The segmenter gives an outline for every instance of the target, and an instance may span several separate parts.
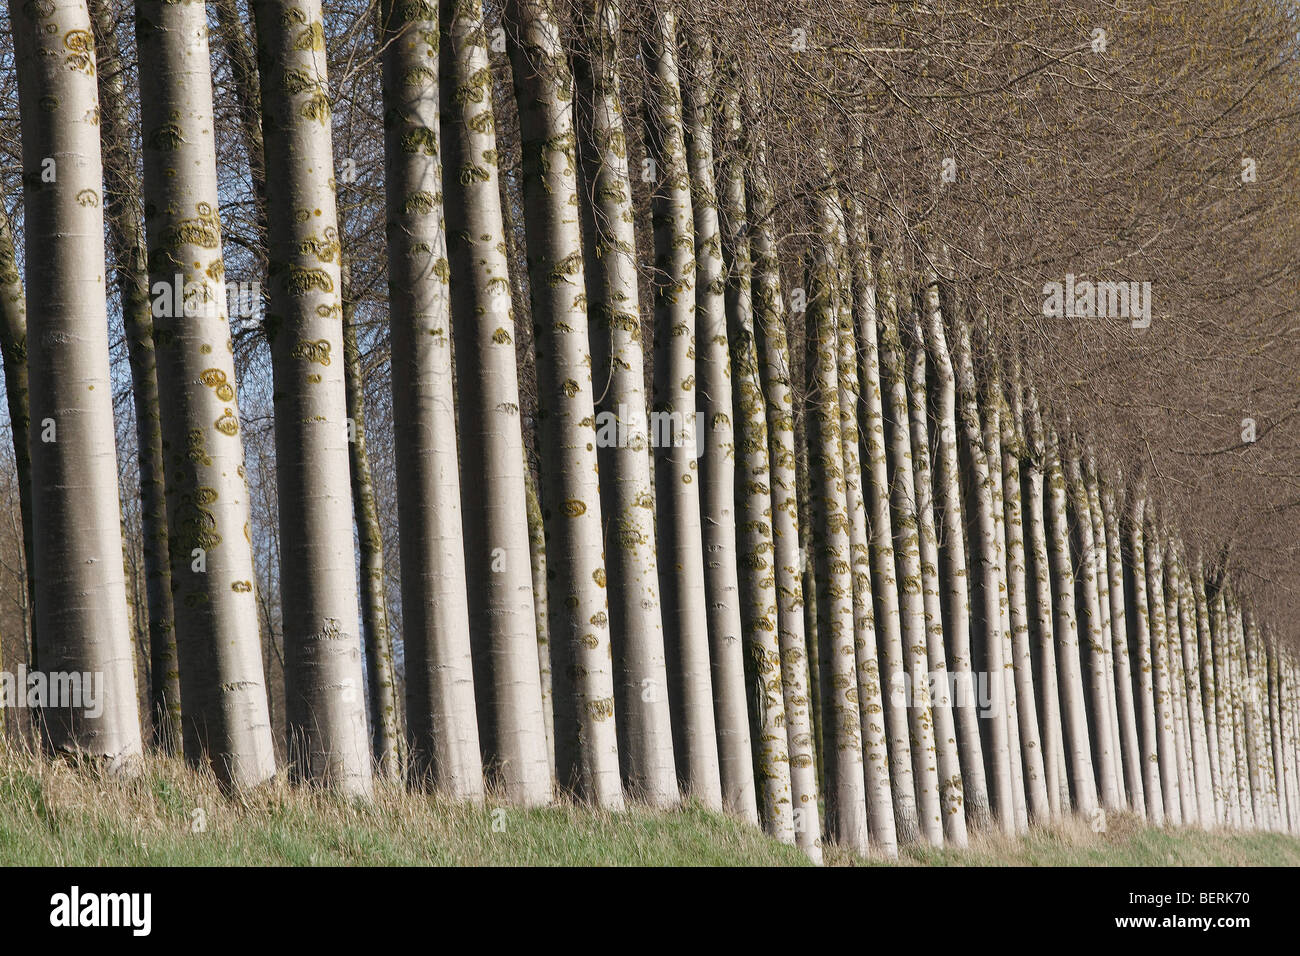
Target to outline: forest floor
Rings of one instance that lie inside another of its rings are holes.
[[[196,773],[178,759],[149,758],[139,776],[121,780],[59,761],[0,748],[0,866],[23,865],[631,865],[806,866],[803,854],[729,818],[692,806],[666,813],[637,808],[616,816],[570,805],[532,810],[457,805],[388,785],[378,786],[373,802],[362,803],[320,792],[292,788],[282,779],[249,794],[224,796],[212,776]],[[1112,817],[1107,834],[1094,834],[1081,824],[1036,831],[1021,840],[979,836],[966,851],[905,848],[898,862],[904,865],[1213,865],[1300,865],[1300,840],[1273,834],[1235,834],[1152,830],[1130,815]],[[884,859],[855,860],[845,852],[828,846],[828,864],[884,864]]]

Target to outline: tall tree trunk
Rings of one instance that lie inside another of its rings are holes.
[[[388,779],[397,781],[402,775],[400,715],[397,708],[395,671],[388,617],[382,535],[366,441],[364,376],[356,331],[356,308],[351,292],[349,249],[341,248],[340,261],[346,406],[349,429],[349,470],[361,572],[361,620],[363,632],[372,751],[378,772]],[[340,215],[341,232],[346,233],[346,225]]]
[[[1093,552],[1101,630],[1101,659],[1104,669],[1104,685],[1111,753],[1116,789],[1115,798],[1120,809],[1128,809],[1123,748],[1119,721],[1113,641],[1112,600],[1111,596],[1107,537],[1095,456],[1090,447],[1084,447],[1081,464],[1088,500],[1093,536]]]
[[[1222,769],[1220,763],[1220,740],[1217,723],[1215,668],[1212,647],[1209,605],[1206,596],[1204,568],[1202,561],[1198,555],[1192,570],[1190,585],[1196,618],[1197,644],[1197,655],[1200,667],[1199,675],[1203,720],[1214,823],[1222,826],[1226,821],[1226,808],[1223,797]]]
[[[35,605],[39,665],[46,672],[88,672],[99,675],[104,707],[97,717],[76,707],[46,707],[42,714],[45,738],[53,750],[104,758],[112,769],[133,770],[142,752],[124,574],[107,332],[101,151],[92,26],[86,3],[32,4],[10,0],[10,21],[14,36],[23,137],[25,253],[31,347],[28,352],[31,419],[41,431],[31,445],[37,595]],[[49,159],[55,162],[53,182],[45,179]]]
[[[1191,583],[1181,559],[1182,547],[1180,543],[1176,548],[1174,558],[1177,563],[1180,581],[1179,605],[1185,693],[1187,704],[1194,776],[1200,823],[1203,828],[1210,829],[1215,825],[1215,814],[1206,729],[1201,689],[1201,670],[1198,651],[1198,630],[1197,607],[1193,597]]]
[[[1098,811],[1098,793],[1091,752],[1085,704],[1084,680],[1081,668],[1078,627],[1075,614],[1076,587],[1070,556],[1069,524],[1067,514],[1067,480],[1062,470],[1056,434],[1049,432],[1047,441],[1048,469],[1048,498],[1046,505],[1050,526],[1049,555],[1056,599],[1055,612],[1056,646],[1059,665],[1061,703],[1075,809],[1089,819]]]
[[[940,579],[945,585],[945,632],[948,637],[949,660],[954,676],[956,721],[967,821],[976,830],[988,829],[992,823],[978,718],[978,697],[972,669],[970,641],[970,611],[957,432],[955,374],[946,340],[937,276],[928,274],[924,294],[925,319],[932,371],[930,383],[935,410],[938,440],[934,486],[940,514],[941,564]]]
[[[944,642],[944,624],[940,574],[939,541],[936,528],[935,505],[937,499],[931,465],[927,390],[926,345],[920,317],[914,304],[907,323],[908,401],[923,600],[925,617],[928,682],[933,718],[944,834],[950,846],[966,848],[968,840],[957,729],[954,720],[952,694]],[[873,395],[878,394],[879,372],[874,330],[865,320],[858,331],[864,344],[862,360],[869,404]],[[873,461],[883,467],[883,438],[877,435],[867,442]],[[868,317],[865,307],[861,315]]]
[[[1242,651],[1243,634],[1241,610],[1234,596],[1230,596],[1227,601],[1227,655],[1230,685],[1233,729],[1233,748],[1236,770],[1240,827],[1249,830],[1255,828],[1256,822],[1247,744],[1244,702],[1243,658]]]
[[[573,83],[548,0],[508,0],[505,8],[506,38],[512,66],[521,127],[523,192],[544,466],[541,470],[543,517],[547,527],[548,601],[556,726],[556,776],[559,783],[601,808],[617,810],[624,806],[619,764],[595,430],[582,243],[580,235],[572,105]]]
[[[1179,826],[1183,823],[1176,751],[1177,745],[1173,713],[1174,702],[1170,675],[1167,624],[1164,595],[1163,557],[1160,536],[1152,513],[1153,509],[1148,503],[1146,514],[1146,566],[1151,624],[1152,653],[1157,727],[1159,766],[1166,821],[1172,826]]]
[[[1122,488],[1118,476],[1116,481],[1099,480],[1099,503],[1106,540],[1106,560],[1111,611],[1111,641],[1117,713],[1120,726],[1122,756],[1128,803],[1132,811],[1142,816],[1147,815],[1142,752],[1139,742],[1137,712],[1135,705],[1133,677],[1129,649],[1129,630],[1119,513],[1116,495]]]
[[[772,221],[773,198],[766,174],[764,144],[758,143],[747,171],[754,264],[753,297],[761,377],[766,399],[771,468],[773,559],[777,598],[777,623],[780,648],[796,843],[816,862],[821,862],[816,753],[814,737],[809,666],[804,625],[805,595],[803,580],[804,553],[800,546],[800,517],[795,426],[785,308]]]
[[[490,74],[481,2],[444,0],[439,6],[441,27],[440,78],[442,101],[451,105],[441,113],[445,165],[443,178],[451,280],[451,310],[456,348],[462,498],[467,541],[467,580],[475,583],[470,590],[470,624],[480,739],[485,765],[509,802],[527,807],[551,802],[551,778],[543,717],[530,568],[514,324],[496,160],[496,135],[490,95]],[[555,712],[572,706],[555,686]]]
[[[738,445],[736,485],[741,548],[739,566],[750,718],[754,735],[754,763],[761,818],[768,833],[786,843],[795,843],[778,618],[772,520],[768,426],[755,337],[751,253],[745,189],[738,88],[732,80],[723,91],[724,157],[720,171],[719,189],[723,252],[726,260],[726,304],[731,362],[736,378],[735,403]]]
[[[1025,444],[1018,369],[1013,362],[1008,388],[1012,399],[1011,406],[1003,409],[1000,417],[1003,496],[1005,519],[1006,565],[1012,654],[1009,662],[1016,688],[1018,729],[1023,757],[1024,779],[1030,822],[1045,825],[1051,818],[1038,717],[1035,701],[1027,589],[1027,563],[1025,551],[1020,462]]]
[[[267,321],[277,397],[275,421],[286,661],[286,716],[294,774],[352,793],[369,793],[372,773],[364,706],[347,443],[345,382],[339,357],[342,351],[339,252],[322,16],[319,0],[254,0],[268,191],[269,296]]]
[[[1245,729],[1251,789],[1254,801],[1255,825],[1259,830],[1271,827],[1271,813],[1265,764],[1265,757],[1262,698],[1259,679],[1261,671],[1259,660],[1260,635],[1253,613],[1247,608],[1243,608],[1243,634],[1242,655],[1245,666],[1243,670],[1245,714]]]
[[[1119,784],[1116,774],[1118,755],[1114,753],[1109,709],[1110,699],[1105,658],[1110,639],[1108,623],[1102,620],[1091,509],[1077,447],[1072,441],[1064,462],[1072,510],[1075,547],[1079,558],[1078,586],[1082,613],[1087,619],[1088,700],[1090,705],[1093,752],[1101,800],[1106,810],[1117,810],[1121,805]]]
[[[1226,822],[1229,826],[1240,828],[1242,824],[1242,812],[1237,776],[1233,707],[1229,653],[1231,633],[1224,591],[1220,581],[1213,599],[1210,622],[1216,688],[1215,699],[1215,714],[1219,737],[1220,764]]]
[[[1184,824],[1193,824],[1199,817],[1192,765],[1186,702],[1186,686],[1184,678],[1182,653],[1183,635],[1179,605],[1179,594],[1181,589],[1180,572],[1174,557],[1171,537],[1166,530],[1161,532],[1161,544],[1164,563],[1167,642],[1169,661],[1169,669],[1174,719],[1176,763],[1178,768],[1180,803]]]
[[[617,428],[616,441],[597,441],[601,473],[601,503],[606,522],[606,548],[620,756],[628,791],[654,806],[670,807],[680,800],[675,770],[654,522],[655,518],[639,303],[634,205],[627,155],[618,68],[620,27],[618,4],[609,0],[583,0],[581,41],[574,61],[579,151],[585,189],[580,196],[584,225],[587,292],[597,404],[601,416]]]
[[[999,578],[998,585],[999,624],[1003,667],[998,679],[1002,688],[1012,791],[1012,804],[1017,832],[1027,834],[1029,822],[1024,776],[1024,764],[1019,725],[1018,689],[1014,679],[1014,649],[1009,604],[1009,577],[1001,437],[1001,420],[1004,414],[998,358],[993,342],[985,341],[982,350],[985,357],[984,381],[982,388],[983,431],[989,472],[995,530],[996,554]],[[989,322],[986,316],[982,329],[986,339]]]
[[[0,190],[0,353],[2,357],[8,411],[20,500],[25,588],[21,599],[25,644],[29,668],[37,668],[34,614],[36,588],[35,575],[35,541],[33,523],[33,502],[28,373],[26,297],[20,272],[12,228],[7,211],[4,194]]]
[[[535,608],[539,665],[539,677],[542,695],[544,725],[546,732],[548,757],[553,773],[555,765],[555,732],[553,702],[553,687],[548,613],[546,548],[544,524],[536,481],[531,468],[526,465],[524,470],[529,533],[532,586]]]
[[[953,319],[956,338],[956,369],[961,447],[967,469],[971,496],[971,523],[976,538],[970,542],[971,561],[978,566],[979,578],[975,590],[982,602],[978,612],[985,667],[988,677],[988,767],[993,780],[993,806],[1003,832],[1009,835],[1016,832],[1016,820],[1012,788],[1003,659],[1000,598],[1002,585],[997,543],[997,529],[993,509],[992,481],[978,406],[969,324],[959,316]]]
[[[1069,808],[1068,772],[1064,758],[1064,735],[1061,712],[1061,697],[1057,670],[1050,560],[1048,555],[1044,479],[1045,448],[1036,394],[1031,386],[1026,386],[1023,418],[1027,449],[1023,472],[1028,557],[1032,560],[1036,632],[1034,636],[1038,657],[1038,694],[1042,732],[1044,774],[1051,819],[1058,822]]]
[[[1159,735],[1158,712],[1154,684],[1154,660],[1152,642],[1153,613],[1146,576],[1145,493],[1140,477],[1129,490],[1128,507],[1126,514],[1128,551],[1128,578],[1125,594],[1130,594],[1133,608],[1131,643],[1136,653],[1136,707],[1139,719],[1144,795],[1149,823],[1155,826],[1163,826],[1165,814],[1159,758]]]
[[[275,774],[275,759],[253,588],[255,573],[249,526],[251,518],[238,411],[236,374],[230,344],[219,208],[213,102],[205,6],[198,2],[164,3],[141,3],[136,16],[137,45],[142,63],[166,64],[166,69],[140,71],[149,270],[154,298],[152,337],[157,350],[157,384],[168,399],[161,408],[159,442],[175,451],[167,468],[167,513],[186,752],[191,761],[209,760],[220,779],[240,787],[259,784]]]
[[[888,694],[886,699],[895,815],[901,843],[924,839],[934,846],[942,845],[943,835],[933,719],[927,675],[928,665],[911,440],[906,381],[906,360],[899,332],[898,278],[888,255],[882,253],[875,281],[879,378],[868,401],[866,420],[871,430],[868,441],[883,441],[889,468],[883,475],[872,448],[871,557],[875,573]],[[854,419],[858,412],[856,361],[861,350],[852,338],[852,317],[842,323],[841,366],[852,370]],[[856,465],[857,430],[854,422],[852,432]]]
[[[429,782],[456,800],[482,801],[483,785],[470,640],[453,383],[446,234],[444,230],[438,73],[427,64],[439,51],[438,11],[431,2],[418,6],[386,0],[380,10],[385,130],[388,259],[394,430],[398,506],[409,776],[417,784]]]
[[[840,425],[836,292],[838,266],[835,250],[839,225],[832,193],[824,187],[814,201],[817,229],[808,277],[807,350],[807,414],[816,568],[819,649],[821,669],[823,736],[828,833],[840,844],[856,852],[866,852],[868,842],[861,713],[881,713],[880,687],[876,669],[870,666],[874,646],[856,647],[853,569]],[[888,813],[890,827],[872,828],[878,841],[892,830],[892,804],[888,789],[888,753],[883,727],[869,721],[865,771],[871,778],[870,806],[875,813]]]
[[[724,803],[731,812],[749,822],[758,823],[750,733],[746,706],[738,573],[736,564],[735,465],[732,388],[724,296],[725,283],[714,176],[713,120],[714,74],[711,45],[704,34],[689,30],[681,40],[685,137],[692,198],[696,270],[696,377],[699,424],[703,426],[698,474],[699,480],[715,714]]]
[[[642,49],[650,76],[646,99],[646,139],[655,181],[652,199],[655,257],[653,410],[670,423],[672,434],[654,436],[656,522],[675,754],[679,779],[686,794],[711,809],[722,808],[722,789],[709,654],[709,620],[706,596],[699,485],[695,459],[697,426],[694,352],[696,335],[694,242],[692,202],[683,131],[681,96],[677,70],[675,15],[666,4],[658,8]]]
[[[138,154],[132,146],[125,62],[121,54],[114,11],[108,0],[94,0],[90,6],[94,26],[105,188],[104,207],[132,377],[132,395],[136,420],[143,556],[150,659],[149,692],[154,744],[168,754],[182,746],[180,685],[165,488],[161,416],[148,265],[137,169]],[[152,87],[147,69],[141,75],[142,90]],[[194,756],[199,743],[191,736],[186,749]],[[150,55],[177,51],[154,49]]]

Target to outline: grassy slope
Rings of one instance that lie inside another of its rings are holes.
[[[566,864],[570,865],[804,865],[803,855],[727,818],[692,807],[668,814],[636,809],[618,817],[567,806],[534,811],[473,809],[383,787],[372,804],[360,805],[320,793],[297,792],[281,782],[239,799],[222,796],[212,780],[189,771],[180,761],[151,759],[142,775],[130,781],[110,780],[59,762],[0,752],[0,865],[428,865]],[[914,865],[1300,865],[1300,841],[1275,835],[1239,835],[1152,831],[1131,817],[1118,817],[1104,837],[1073,826],[1038,832],[1021,841],[982,838],[968,851],[906,849],[902,863]],[[828,847],[828,863],[850,864],[848,855]],[[203,809],[204,831],[194,832],[195,810]]]

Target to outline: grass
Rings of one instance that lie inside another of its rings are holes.
[[[807,865],[802,853],[726,816],[689,806],[671,813],[638,808],[617,815],[570,805],[530,810],[458,805],[384,784],[369,804],[290,786],[281,778],[251,794],[224,796],[212,777],[192,771],[181,760],[150,757],[138,777],[122,780],[57,760],[0,750],[0,866],[27,865],[219,866],[224,865],[573,865],[684,865],[745,866]]]
[[[290,786],[281,778],[251,794],[224,796],[211,776],[194,772],[178,759],[150,757],[138,777],[114,779],[91,768],[0,748],[0,866],[27,865],[219,866],[224,865],[622,865],[807,866],[803,855],[728,817],[691,805],[668,813],[635,808],[618,815],[570,805],[531,810],[457,805],[383,784],[369,804]],[[1300,865],[1300,841],[1274,834],[1239,834],[1152,830],[1130,815],[1117,815],[1106,834],[1093,834],[1080,823],[1039,830],[1018,841],[982,834],[964,851],[906,847],[897,864],[916,866],[1007,865],[1017,866]],[[871,857],[860,861],[835,847],[826,848],[826,861],[833,865],[882,865],[892,861]]]
[[[1195,828],[1155,829],[1132,813],[1109,813],[1106,833],[1096,834],[1079,818],[1049,827],[1033,827],[1028,835],[1014,839],[991,833],[973,834],[968,849],[935,848],[915,844],[901,848],[897,862],[874,856],[859,860],[833,846],[827,852],[827,862],[833,865],[891,865],[945,867],[960,866],[1047,866],[1132,867],[1200,866],[1215,867],[1266,866],[1300,866],[1300,840],[1283,834],[1200,830]]]

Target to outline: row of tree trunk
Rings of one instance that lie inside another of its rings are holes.
[[[401,747],[383,601],[367,598],[365,663],[352,532],[355,502],[368,593],[383,574],[359,417],[358,367],[336,203],[320,2],[255,0],[257,151],[269,291],[265,320],[274,372],[289,763],[297,778],[365,795],[376,765],[461,800],[544,805],[560,790],[615,811],[628,799],[669,807],[686,797],[745,819],[819,857],[822,840],[893,855],[903,843],[964,846],[972,829],[1020,833],[1077,812],[1102,829],[1107,811],[1134,811],[1156,824],[1300,830],[1297,658],[1263,626],[1225,573],[1187,550],[1144,491],[1044,409],[1014,356],[997,353],[997,311],[945,276],[944,250],[903,246],[899,225],[876,209],[857,142],[805,198],[801,285],[785,294],[765,145],[745,132],[757,89],[660,4],[642,36],[644,136],[652,186],[654,385],[647,396],[634,199],[621,90],[618,5],[584,0],[567,38],[548,0],[508,0],[503,16],[522,139],[521,187],[529,302],[514,301],[500,187],[488,39],[480,2],[380,2],[377,14],[383,77],[394,427],[401,555],[406,747]],[[96,43],[111,63],[115,25],[95,2],[11,3],[22,100],[26,306],[9,224],[0,219],[0,326],[32,576],[34,666],[104,674],[109,705],[94,719],[68,708],[43,714],[50,746],[129,766],[142,752],[122,570],[106,325],[105,261],[116,268],[131,348],[150,562],[154,727],[233,786],[255,786],[276,772],[258,626],[235,372],[225,303],[206,5],[195,1],[138,3],[139,94],[145,174],[138,190],[106,157],[127,143],[125,92],[96,71]],[[542,468],[534,491],[525,461],[514,314],[527,305],[533,321]],[[151,309],[161,290],[186,309]]]

